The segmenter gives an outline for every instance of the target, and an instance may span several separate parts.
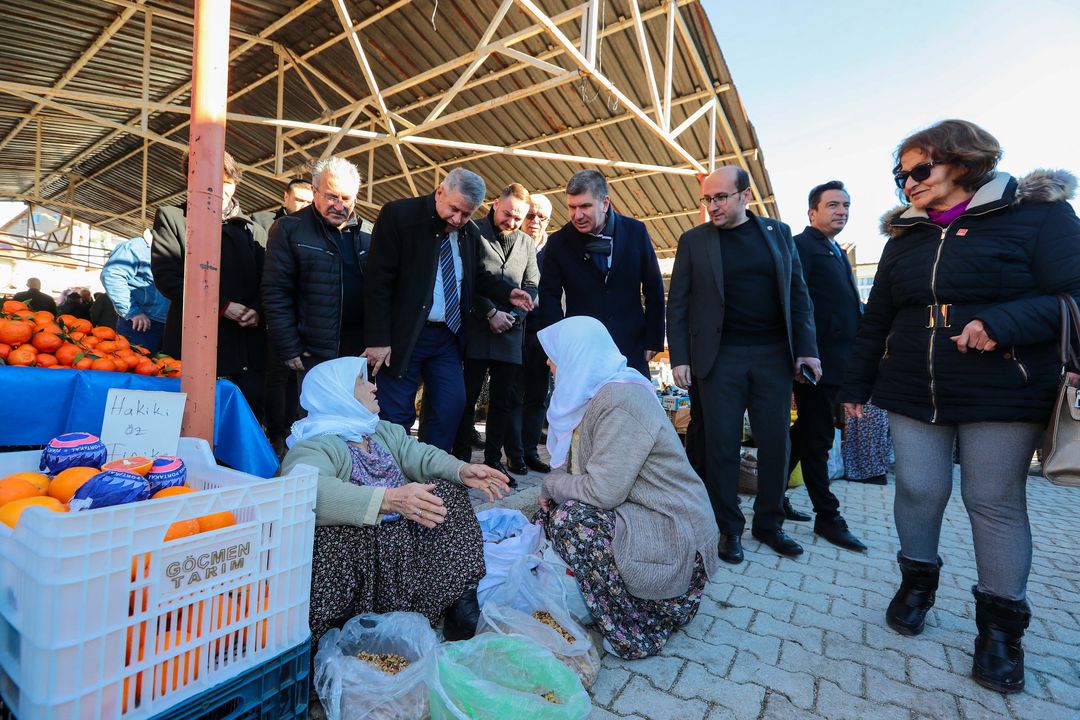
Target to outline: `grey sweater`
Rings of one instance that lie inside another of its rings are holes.
[[[695,565],[695,554],[701,554],[707,574],[712,577],[718,564],[718,531],[706,489],[690,465],[671,422],[651,391],[638,384],[608,383],[593,397],[579,426],[569,461],[571,473],[557,469],[544,478],[543,494],[558,503],[572,498],[616,513],[614,552],[616,565],[630,593],[642,599],[668,599],[686,593]]]

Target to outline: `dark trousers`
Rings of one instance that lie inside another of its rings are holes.
[[[721,345],[714,365],[709,374],[698,379],[708,449],[705,481],[720,532],[729,535],[739,535],[746,524],[738,502],[740,447],[744,411],[748,411],[751,428],[758,451],[758,491],[754,504],[753,528],[764,531],[777,530],[782,527],[784,516],[782,504],[787,481],[792,363],[787,343],[748,346]]]
[[[385,369],[375,377],[380,407],[380,418],[401,425],[410,432],[416,418],[416,395],[422,378],[424,384],[428,415],[425,424],[425,442],[450,453],[465,405],[465,390],[460,349],[457,338],[445,325],[432,323],[424,326],[415,345],[407,367],[401,378],[395,378]]]
[[[271,438],[287,436],[290,432],[292,423],[296,421],[299,404],[299,372],[289,368],[270,350],[268,361],[268,368],[265,373],[266,383],[264,399],[267,435]]]
[[[234,383],[238,387],[248,404],[258,422],[263,423],[264,416],[265,371],[261,370],[247,370],[240,373],[223,376]]]
[[[489,405],[486,424],[484,459],[486,463],[500,462],[505,443],[507,459],[513,463],[520,464],[523,460],[520,435],[515,435],[510,426],[511,407],[514,387],[521,369],[521,365],[492,360],[466,359],[464,363],[465,395],[465,408],[457,433],[455,449],[463,453],[471,453],[470,441],[475,415],[475,406],[483,385],[485,374],[490,374],[489,391]]]
[[[354,356],[361,356],[365,348],[363,341],[363,328],[358,326],[341,328],[339,336],[339,357]],[[299,396],[302,392],[303,382],[308,372],[316,365],[327,360],[336,358],[302,354],[301,359],[303,370],[295,371],[296,377],[297,399],[292,405],[288,405],[287,408],[295,407],[295,419],[304,418],[308,415],[306,409],[299,405]],[[287,435],[292,426],[290,421],[285,434]],[[268,427],[268,435],[273,436]],[[287,398],[286,402],[290,402]]]
[[[793,383],[798,415],[796,422],[790,427],[790,446],[789,473],[797,463],[801,462],[804,483],[818,519],[823,522],[834,522],[839,516],[839,501],[829,489],[828,466],[828,455],[834,441],[836,400],[839,390],[838,386],[803,383]]]
[[[690,408],[690,420],[686,430],[685,439],[685,447],[688,460],[698,476],[704,480],[707,472],[707,457],[706,450],[708,442],[705,428],[704,409],[700,397],[699,382],[696,377],[692,377],[689,390]]]
[[[160,348],[166,324],[162,321],[151,321],[151,328],[146,331],[136,331],[129,320],[121,318],[117,320],[116,332],[124,336],[131,344],[141,346],[155,354]]]
[[[548,403],[550,379],[550,370],[547,365],[547,357],[535,333],[526,329],[524,336],[523,353],[521,371],[517,376],[511,403],[510,426],[509,432],[519,437],[524,457],[538,458],[538,447],[543,429]]]

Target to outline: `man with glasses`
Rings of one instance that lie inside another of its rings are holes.
[[[750,178],[740,167],[723,167],[704,178],[701,199],[711,221],[686,231],[679,240],[668,296],[668,337],[674,380],[682,388],[697,382],[708,448],[705,480],[721,535],[718,550],[720,558],[732,564],[743,562],[741,535],[745,522],[737,497],[743,415],[747,410],[758,451],[758,490],[754,505],[752,535],[783,556],[800,556],[803,548],[783,531],[783,498],[788,476],[787,468],[792,377],[821,379],[812,309],[797,252],[787,225],[749,212]]]
[[[325,360],[362,353],[364,349],[364,267],[371,238],[362,228],[361,221],[354,210],[361,177],[355,165],[344,158],[333,156],[318,161],[312,169],[313,203],[298,211],[279,218],[271,227],[263,278],[263,305],[273,349],[289,369],[302,372]],[[278,444],[279,437],[271,437],[272,443]],[[278,429],[287,433],[288,427]]]
[[[603,323],[629,366],[649,377],[648,361],[664,347],[664,287],[657,258],[645,224],[617,213],[612,208],[606,179],[596,170],[583,170],[571,177],[566,188],[569,222],[550,237],[545,248],[541,273],[538,330],[566,317],[591,316]],[[565,294],[565,311],[562,303]]]

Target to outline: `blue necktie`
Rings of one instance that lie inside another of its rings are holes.
[[[461,320],[461,314],[450,234],[443,234],[440,246],[440,268],[443,286],[444,306],[445,321],[448,328],[456,334],[460,328]]]

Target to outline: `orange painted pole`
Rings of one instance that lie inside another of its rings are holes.
[[[188,396],[182,427],[182,435],[203,438],[213,444],[214,433],[218,315],[219,311],[220,255],[223,167],[227,96],[230,8],[230,0],[196,0],[194,11],[191,120],[189,135],[189,156],[181,386]]]

